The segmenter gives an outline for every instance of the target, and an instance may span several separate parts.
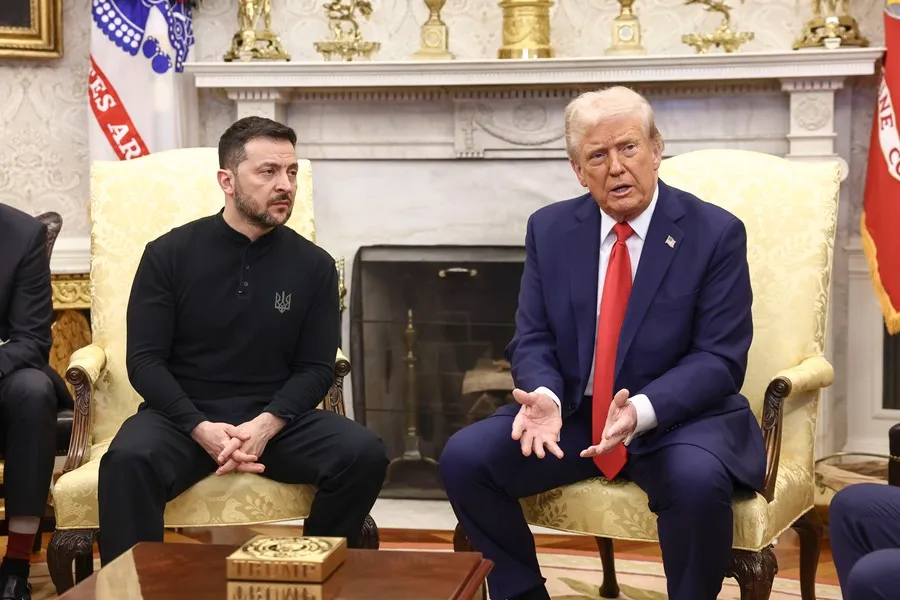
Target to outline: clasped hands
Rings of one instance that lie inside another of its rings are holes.
[[[563,458],[563,453],[558,444],[562,421],[559,407],[551,398],[542,393],[531,392],[515,389],[512,396],[521,406],[512,426],[512,439],[520,442],[522,454],[529,457],[533,452],[538,458],[545,458],[545,449],[558,458]],[[605,426],[600,443],[582,450],[580,457],[590,457],[606,453],[625,440],[635,431],[637,424],[637,413],[633,404],[628,402],[629,394],[628,390],[622,389],[614,397],[609,409]]]
[[[252,420],[236,426],[227,423],[206,421],[200,423],[191,431],[191,437],[201,445],[219,466],[215,473],[218,476],[231,472],[263,473],[265,466],[257,462],[264,450],[267,443],[284,427],[285,420],[266,412],[264,412]]]

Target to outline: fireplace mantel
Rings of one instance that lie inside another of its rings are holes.
[[[564,104],[581,90],[612,84],[634,85],[652,98],[659,119],[669,133],[669,151],[675,153],[703,147],[722,147],[741,137],[739,147],[782,155],[801,160],[839,159],[835,150],[834,96],[848,78],[874,75],[883,48],[720,54],[513,60],[365,62],[231,62],[188,63],[184,68],[193,78],[194,86],[227,97],[233,104],[236,118],[258,114],[290,123],[298,131],[298,152],[312,160],[497,159],[565,158],[562,115]],[[705,121],[718,114],[721,129],[730,129],[736,108],[758,120],[763,111],[779,110],[775,103],[784,103],[785,122],[777,133],[772,121],[743,123],[744,131],[722,137]],[[676,106],[664,106],[673,100],[709,100],[710,104],[693,114],[694,126],[680,137],[672,131],[684,127],[683,114],[675,119]]]
[[[883,48],[856,49],[706,54],[543,59],[539,60],[507,60],[348,62],[202,62],[186,64],[185,70],[194,75],[196,87],[250,90],[337,91],[344,93],[363,93],[370,90],[398,90],[402,88],[438,88],[449,90],[488,86],[523,89],[535,86],[592,86],[614,83],[712,82],[790,79],[830,79],[873,74],[876,62],[884,52]]]

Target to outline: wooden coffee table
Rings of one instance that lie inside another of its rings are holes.
[[[169,543],[141,543],[62,595],[59,600],[182,600],[227,600],[226,557],[237,549],[237,545]],[[343,566],[343,585],[335,600],[475,600],[483,597],[485,579],[493,564],[478,553],[412,551],[398,550],[359,550],[351,549]]]

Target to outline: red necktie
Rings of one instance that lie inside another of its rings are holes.
[[[628,223],[617,223],[613,228],[617,238],[609,257],[598,320],[597,339],[595,353],[592,414],[592,445],[598,445],[601,439],[614,393],[613,384],[617,349],[620,331],[624,318],[632,285],[632,273],[630,257],[626,241],[634,232]],[[626,463],[626,450],[623,444],[619,442],[614,449],[604,454],[592,457],[595,463],[608,480],[612,480]]]

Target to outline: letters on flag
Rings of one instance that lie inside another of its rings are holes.
[[[185,123],[183,82],[180,74],[193,44],[191,5],[181,0],[91,0],[91,49],[88,94],[90,108],[89,143],[91,160],[129,160],[157,151],[184,146]]]

